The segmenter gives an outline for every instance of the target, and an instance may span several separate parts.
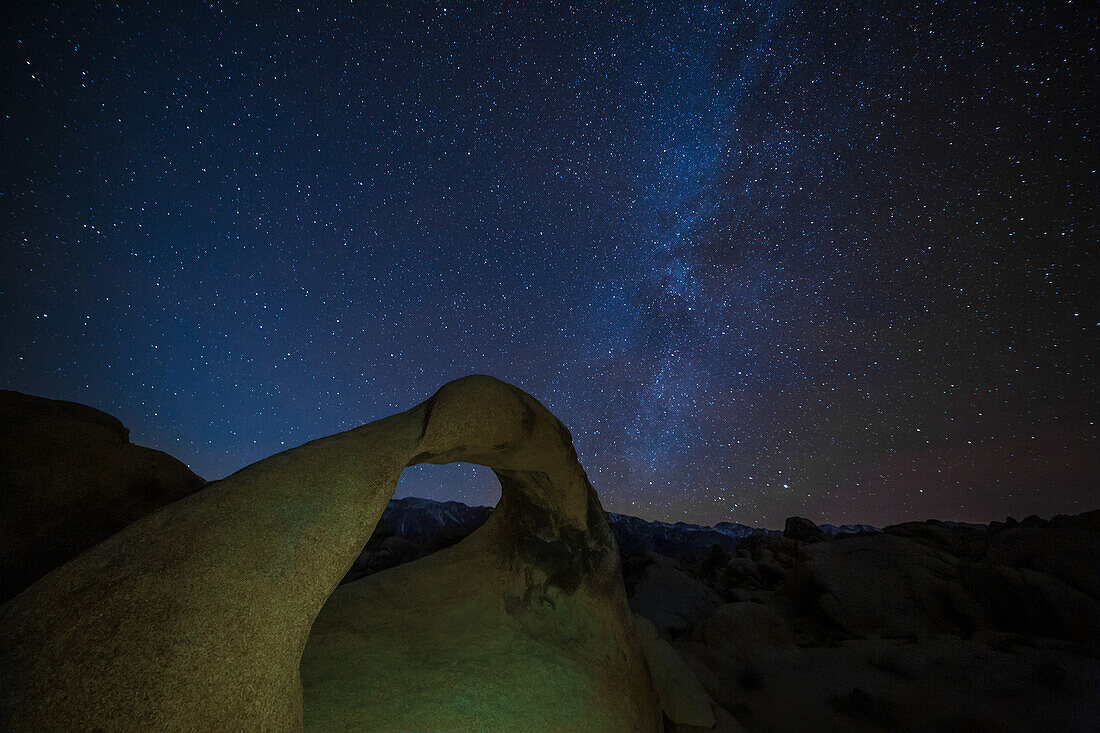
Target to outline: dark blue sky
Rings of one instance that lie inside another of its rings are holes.
[[[0,386],[94,405],[123,419],[136,442],[167,450],[210,480],[285,448],[407,408],[446,381],[468,373],[492,373],[533,393],[567,424],[606,508],[654,519],[780,524],[795,512],[819,521],[889,522],[931,516],[968,521],[1099,507],[1096,415],[1097,275],[1088,257],[1096,242],[1096,13],[1084,3],[886,3],[862,10],[752,2],[639,6],[533,4],[505,11],[446,4],[268,4],[8,5],[3,12]],[[500,493],[488,469],[410,469],[398,493],[491,504]]]

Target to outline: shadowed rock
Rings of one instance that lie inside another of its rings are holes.
[[[670,560],[655,554],[651,556],[655,561],[645,569],[643,577],[635,586],[629,600],[632,611],[650,620],[661,635],[670,638],[684,635],[697,623],[711,613],[721,602],[720,597],[703,582],[686,573]]]
[[[811,520],[801,517],[793,516],[786,519],[783,536],[795,540],[805,542],[818,542],[824,540],[826,537],[823,531],[815,524]]]
[[[664,715],[672,724],[710,730],[716,723],[713,707],[713,702],[680,654],[666,641],[659,636],[657,631],[645,616],[635,616],[637,625]]]
[[[598,500],[576,458],[568,432],[540,403],[519,390],[489,377],[469,377],[447,384],[428,400],[406,412],[265,459],[135,523],[34,584],[0,610],[0,729],[296,729],[302,727],[301,663],[306,683],[306,722],[319,727],[422,728],[657,729],[661,718],[622,586],[618,554]],[[459,460],[492,466],[502,482],[502,500],[488,522],[465,541],[427,558],[342,587],[318,620],[319,612],[366,542],[407,464]]]
[[[695,636],[713,652],[725,656],[739,655],[750,660],[762,651],[790,648],[794,646],[793,638],[783,619],[765,605],[739,601],[721,606],[695,629]]]
[[[377,572],[389,569],[432,553],[461,541],[485,522],[493,511],[492,507],[481,506],[471,507],[455,501],[441,502],[409,497],[390,501],[378,522],[369,541],[342,582],[347,583]]]
[[[164,453],[129,443],[129,431],[114,417],[85,405],[0,390],[0,604],[8,600],[39,578],[140,518],[202,488],[205,482],[176,459]]]

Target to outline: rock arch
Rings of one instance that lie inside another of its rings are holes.
[[[392,670],[369,666],[387,659],[400,664],[431,651],[408,632],[408,606],[414,592],[421,600],[444,585],[452,592],[419,629],[473,627],[468,644],[502,645],[474,655],[478,666],[451,676],[436,673],[462,654],[413,665],[419,705],[438,721],[493,714],[497,724],[523,709],[511,706],[525,683],[546,682],[564,720],[593,727],[605,719],[591,706],[609,705],[617,728],[658,728],[661,718],[622,590],[619,557],[596,495],[576,458],[568,431],[534,397],[491,377],[471,376],[446,384],[428,400],[402,413],[271,456],[132,525],[53,572],[0,608],[0,728],[298,729],[303,725],[300,667],[308,651],[307,696],[317,695],[316,721],[326,713],[382,728],[395,719],[371,717],[387,696],[347,709],[347,695],[383,686],[391,697],[400,689],[383,684]],[[426,559],[348,585],[332,595],[391,497],[403,468],[419,462],[445,463],[459,460],[488,465],[501,477],[502,499],[487,523],[464,542]],[[438,686],[448,680],[470,679],[470,672],[492,676],[494,657],[511,676],[449,698]],[[326,665],[333,655],[368,660],[369,674],[339,680]],[[331,606],[311,629],[331,594]],[[568,704],[568,695],[583,698],[580,705]],[[406,626],[386,626],[391,616]]]

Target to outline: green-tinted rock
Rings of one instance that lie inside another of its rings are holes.
[[[401,414],[273,456],[140,520],[58,569],[0,608],[0,729],[297,729],[303,725],[299,663],[305,658],[307,722],[363,728],[658,729],[661,717],[624,598],[618,555],[597,498],[576,459],[568,432],[536,399],[490,377],[470,377],[448,384],[423,404]],[[502,482],[503,500],[483,529],[443,553],[346,586],[332,599],[305,646],[312,623],[368,538],[406,464],[460,460],[493,466]]]

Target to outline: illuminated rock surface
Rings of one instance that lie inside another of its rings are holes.
[[[532,397],[489,377],[468,377],[448,384],[427,401],[403,413],[272,456],[130,525],[47,576],[0,609],[0,729],[296,729],[303,725],[299,662],[304,670],[307,725],[385,728],[650,730],[660,728],[660,712],[623,590],[618,554],[598,500],[578,462],[567,430]],[[407,464],[460,460],[492,466],[502,481],[502,500],[486,525],[461,543],[414,563],[346,585],[330,600],[306,644],[314,619],[362,549]]]
[[[617,550],[600,505],[576,459],[567,430],[532,398],[496,382],[470,379],[442,392],[432,401],[416,461],[443,463],[460,459],[492,466],[501,480],[502,499],[486,524],[458,544],[425,558],[338,588],[317,619],[302,661],[306,728],[321,730],[375,727],[382,729],[642,730],[660,725],[655,698],[623,591]]]

